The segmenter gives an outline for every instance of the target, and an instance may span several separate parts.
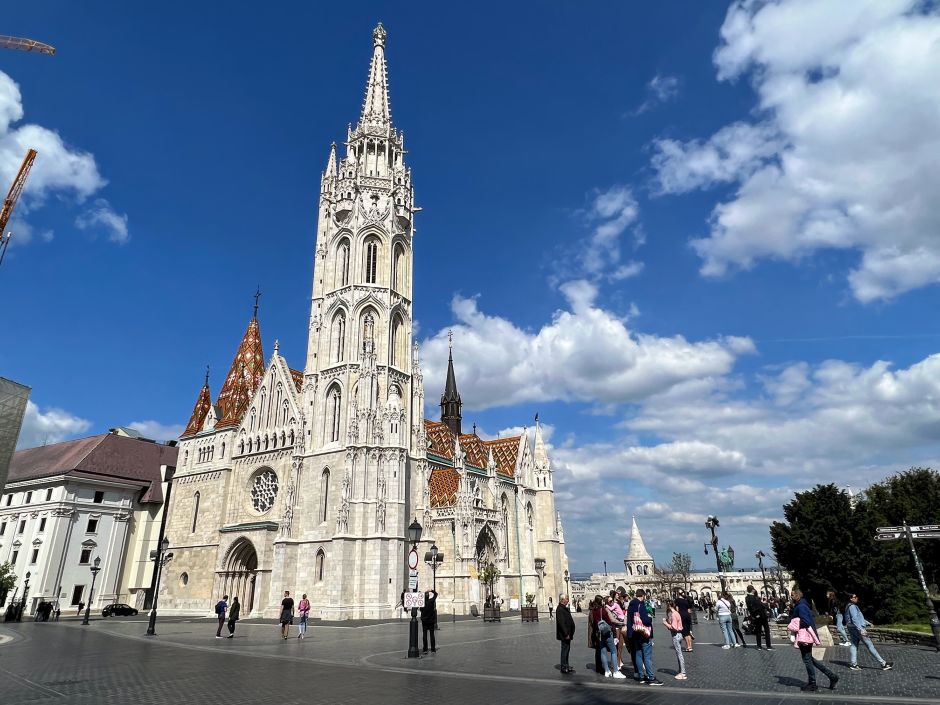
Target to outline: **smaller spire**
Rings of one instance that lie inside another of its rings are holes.
[[[210,367],[208,364],[206,366],[204,386],[208,387],[209,383]]]
[[[279,340],[275,339],[273,348],[274,354],[274,355],[278,355],[279,353]]]
[[[334,141],[331,146],[326,169],[324,173],[324,178],[328,180],[337,177],[337,171],[336,144]]]
[[[200,391],[189,421],[181,437],[187,437],[196,434],[201,430],[207,414],[211,406],[211,394],[209,386],[209,368],[207,365],[204,384]]]

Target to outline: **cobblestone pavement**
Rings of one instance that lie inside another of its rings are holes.
[[[160,619],[157,638],[144,636],[146,621],[139,617],[95,621],[85,628],[76,622],[0,625],[0,704],[15,705],[126,703],[163,705],[197,700],[200,705],[387,703],[472,705],[535,702],[541,705],[588,703],[636,703],[644,705],[778,703],[940,703],[940,654],[925,648],[879,644],[882,654],[896,665],[894,671],[882,672],[862,654],[863,672],[848,671],[848,648],[829,648],[826,659],[840,677],[838,688],[807,699],[798,689],[806,677],[797,651],[787,642],[770,652],[748,649],[721,650],[716,624],[699,623],[695,652],[686,655],[689,681],[675,681],[676,658],[660,628],[654,650],[654,668],[667,685],[657,688],[603,678],[593,672],[593,652],[586,648],[586,626],[583,615],[576,615],[577,637],[571,652],[575,675],[563,677],[558,670],[558,647],[552,622],[522,623],[516,617],[493,625],[475,621],[443,622],[437,636],[439,651],[417,659],[407,659],[408,621],[378,624],[315,624],[306,640],[280,640],[278,625],[248,621],[239,624],[235,639],[216,640],[214,619]],[[825,689],[826,677],[820,675],[819,684]]]

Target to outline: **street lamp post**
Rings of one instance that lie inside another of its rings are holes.
[[[726,583],[724,575],[723,568],[718,550],[718,539],[715,530],[719,525],[719,519],[715,516],[709,515],[704,525],[711,531],[711,539],[710,543],[713,549],[715,555],[721,587],[722,593],[726,592]],[[708,555],[708,543],[705,543],[705,554]]]
[[[168,537],[164,536],[157,549],[151,552],[157,573],[156,577],[155,590],[152,602],[152,607],[149,614],[149,621],[146,635],[151,636],[155,636],[155,625],[157,617],[157,606],[161,579],[162,569],[173,556],[173,554],[167,552],[170,544]]]
[[[25,611],[29,586],[29,580],[32,573],[27,572],[24,579],[23,592],[17,617],[17,621],[21,623],[23,614]]]
[[[566,569],[564,572],[564,580],[566,584],[566,595],[568,595],[570,600],[569,587],[569,583],[570,579],[569,575],[569,571]]]
[[[93,579],[92,585],[89,594],[84,616],[82,623],[84,625],[88,625],[91,606],[97,574],[101,570],[100,565],[100,557],[96,557],[93,562],[93,564],[90,569]]]
[[[755,555],[758,560],[760,569],[762,574],[763,588],[762,590],[764,597],[767,597],[767,581],[762,559],[767,555],[760,549]]]
[[[413,544],[412,549],[409,555],[409,570],[416,570],[418,565],[417,556],[417,546],[420,540],[422,532],[422,528],[415,517],[412,523],[408,528],[409,539]],[[413,606],[411,620],[409,626],[409,641],[408,658],[416,658],[420,657],[418,646],[418,623],[417,619],[418,611],[417,607]],[[415,586],[411,592],[417,592],[417,586],[415,581]]]
[[[439,550],[435,543],[432,543],[430,550],[431,557],[432,561],[432,589],[436,594],[436,581],[437,559]]]

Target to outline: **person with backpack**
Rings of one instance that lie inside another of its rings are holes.
[[[767,604],[758,597],[756,590],[753,585],[748,585],[745,604],[754,626],[756,641],[756,646],[758,650],[762,649],[761,643],[762,635],[765,637],[767,651],[773,649],[770,639],[769,618]]]
[[[218,639],[223,638],[221,632],[225,622],[226,615],[228,608],[227,602],[228,598],[228,595],[224,595],[222,599],[215,605],[215,611],[218,621],[218,625],[216,637]]]
[[[240,619],[240,604],[237,596],[234,596],[230,607],[228,617],[228,628],[229,634],[227,638],[234,638],[234,635],[237,621]]]
[[[596,636],[596,647],[598,651],[604,677],[626,678],[615,666],[616,660],[616,650],[614,642],[614,631],[609,621],[608,612],[603,598],[599,594],[592,603],[591,616]]]
[[[290,592],[285,590],[281,606],[281,611],[279,620],[281,627],[281,635],[284,641],[288,639],[290,626],[293,622],[294,610],[294,600],[290,596]]]
[[[298,604],[298,611],[300,619],[299,624],[299,630],[298,639],[304,639],[307,629],[307,625],[310,608],[310,604],[306,594],[302,594],[302,598]]]
[[[627,636],[633,645],[635,656],[636,680],[654,686],[660,686],[664,683],[656,678],[652,665],[652,619],[645,607],[645,590],[638,589],[633,600],[629,603],[627,618]]]
[[[880,664],[882,670],[887,671],[893,669],[893,664],[886,661],[878,652],[867,634],[866,627],[871,626],[864,617],[859,606],[859,599],[857,594],[852,594],[846,608],[844,616],[850,639],[850,670],[857,671],[862,670],[857,661],[858,644],[862,640],[871,654]]]
[[[834,590],[827,591],[828,605],[828,613],[842,638],[841,646],[850,646],[849,638],[844,623],[844,617],[843,613],[847,606],[843,606],[838,599],[837,594]]]
[[[829,678],[829,689],[834,690],[840,678],[822,662],[813,657],[812,648],[820,643],[814,618],[808,602],[800,589],[793,589],[790,594],[794,603],[790,613],[791,621],[787,630],[794,634],[794,646],[799,649],[808,677],[808,682],[800,689],[805,692],[814,692],[818,690],[815,672],[817,668]]]

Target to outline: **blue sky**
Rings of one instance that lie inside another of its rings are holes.
[[[208,363],[216,389],[250,316],[254,287],[262,287],[261,326],[267,355],[276,339],[292,366],[303,364],[319,179],[332,141],[341,142],[361,106],[375,22],[386,24],[393,122],[404,132],[416,186],[415,308],[431,401],[443,384],[447,329],[452,327],[465,419],[492,435],[528,423],[538,410],[550,434],[573,569],[590,570],[622,558],[633,512],[657,560],[686,549],[703,565],[704,515],[716,512],[739,556],[770,547],[766,527],[793,491],[824,480],[860,487],[912,464],[932,464],[940,446],[940,330],[934,321],[940,268],[940,127],[938,16],[902,0],[839,3],[782,0],[769,3],[607,3],[475,4],[471,10],[428,3],[234,5],[222,13],[211,3],[20,3],[5,10],[2,32],[55,44],[55,58],[4,51],[0,61],[0,176],[6,189],[29,142],[41,153],[12,227],[15,240],[0,271],[5,320],[0,373],[34,388],[21,447],[134,423],[160,437],[185,424]]]

